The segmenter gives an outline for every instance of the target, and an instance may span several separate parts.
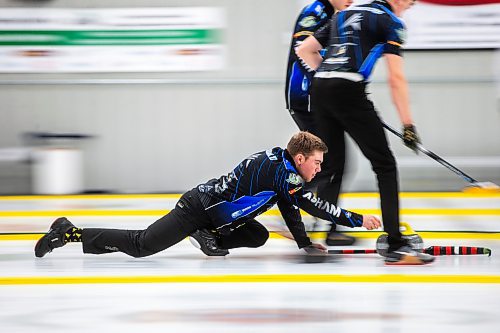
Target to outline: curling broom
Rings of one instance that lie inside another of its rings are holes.
[[[430,247],[424,248],[422,252],[436,256],[459,255],[486,255],[491,256],[492,252],[491,249],[482,247],[462,246],[428,246]],[[328,254],[373,254],[378,253],[376,249],[336,249],[332,250],[328,250]]]
[[[427,149],[419,143],[416,144],[417,149],[428,156],[444,166],[456,174],[469,183],[470,184],[463,189],[464,192],[472,192],[495,193],[500,193],[500,186],[494,183],[490,182],[479,182],[439,156],[431,151]],[[401,138],[403,138],[403,134],[399,132],[387,124],[383,122],[383,126],[389,131]]]

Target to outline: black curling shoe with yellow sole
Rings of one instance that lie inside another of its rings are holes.
[[[387,252],[385,256],[385,265],[423,265],[431,263],[435,260],[434,256],[424,253],[418,252],[412,249],[410,245],[405,245],[394,251]]]
[[[41,238],[38,241],[35,246],[35,256],[40,258],[44,256],[55,248],[61,247],[66,244],[65,239],[65,234],[71,229],[76,227],[66,218],[62,217],[55,220],[50,227],[49,231]]]

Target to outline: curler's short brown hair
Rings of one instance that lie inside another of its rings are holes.
[[[324,142],[318,137],[308,132],[304,131],[301,131],[293,135],[287,145],[287,150],[292,157],[293,157],[300,153],[307,157],[311,155],[316,151],[320,151],[324,153],[328,153],[328,148]]]

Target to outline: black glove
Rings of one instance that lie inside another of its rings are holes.
[[[414,152],[418,154],[418,149],[416,145],[420,143],[420,139],[416,131],[416,129],[414,125],[404,125],[403,130],[403,141],[406,146],[411,149],[415,151]]]
[[[308,255],[322,256],[327,254],[325,252],[317,248],[312,245],[310,245],[303,248]]]
[[[307,253],[304,257],[306,263],[321,263],[325,262],[328,258],[328,256],[326,252],[321,250],[317,248],[312,245],[303,248],[306,252]]]

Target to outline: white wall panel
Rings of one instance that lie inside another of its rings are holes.
[[[185,190],[207,179],[229,171],[240,159],[255,151],[278,145],[285,145],[295,126],[284,107],[284,79],[289,36],[296,16],[297,4],[289,0],[261,0],[187,1],[85,1],[87,7],[174,6],[218,6],[226,8],[228,29],[225,36],[227,47],[227,67],[219,72],[184,73],[34,74],[0,74],[0,148],[22,145],[20,135],[28,131],[92,134],[96,138],[79,143],[84,152],[85,189],[90,190],[113,190],[123,192],[173,192]],[[418,130],[425,146],[445,157],[500,157],[500,109],[493,72],[494,51],[433,52],[407,52],[406,67],[411,89],[411,101]],[[406,190],[459,189],[464,183],[456,176],[442,167],[413,167],[405,162],[401,170],[402,188]],[[400,128],[385,82],[385,65],[382,60],[378,65],[370,91],[383,118]],[[18,181],[20,169],[29,177],[26,166],[0,162],[0,193],[25,192],[29,180]],[[347,190],[375,190],[374,177],[367,162],[356,151],[354,158],[356,167],[346,185]],[[464,169],[482,180],[500,181],[500,167],[489,167]],[[417,157],[391,137],[392,146],[399,159],[404,161],[426,157]],[[43,7],[77,7],[78,1],[41,1]],[[33,6],[35,2],[0,1],[0,7],[17,6]]]

